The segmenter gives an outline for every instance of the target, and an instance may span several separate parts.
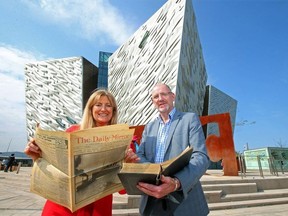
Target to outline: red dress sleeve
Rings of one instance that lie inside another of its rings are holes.
[[[70,127],[66,129],[66,132],[72,132],[76,131],[80,129],[80,125],[71,125]]]

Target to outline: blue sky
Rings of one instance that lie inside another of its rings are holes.
[[[250,149],[270,146],[274,147],[281,143],[288,148],[288,139],[287,118],[288,102],[287,98],[288,86],[288,1],[284,0],[193,0],[193,4],[208,77],[208,83],[214,86],[237,100],[238,104],[234,137],[236,151],[243,151],[244,146],[247,142]],[[84,57],[98,66],[98,55],[99,51],[113,52],[166,2],[166,0],[76,0],[72,2],[63,0],[40,0],[36,1],[22,0],[0,1],[0,108],[0,152],[11,151],[22,151],[26,145],[25,98],[24,67],[26,63],[42,60],[80,56]]]

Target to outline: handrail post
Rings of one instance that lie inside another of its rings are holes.
[[[284,174],[283,165],[283,161],[281,159],[280,164],[282,174]]]
[[[260,157],[261,156],[257,155],[258,166],[259,168],[260,176],[264,178],[262,167],[260,159]]]
[[[270,173],[271,175],[275,175],[274,174],[272,163],[269,157],[268,157],[267,161],[268,159],[268,161]]]
[[[279,176],[278,173],[277,167],[275,166],[275,162],[273,157],[272,161],[273,165],[276,175],[277,176]]]
[[[238,157],[238,162],[240,170],[241,178],[242,180],[243,178],[243,171],[241,161],[241,154],[239,154]]]
[[[245,178],[246,176],[246,167],[244,161],[244,156],[245,155],[241,156],[241,162],[244,175]]]

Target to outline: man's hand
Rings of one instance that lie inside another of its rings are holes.
[[[176,180],[173,178],[162,175],[161,178],[161,185],[157,186],[155,185],[142,182],[139,182],[137,186],[137,188],[146,194],[150,196],[152,196],[159,199],[175,191],[180,188],[180,182],[178,179]]]
[[[134,163],[139,161],[140,159],[137,155],[137,154],[133,152],[133,149],[129,148],[128,149],[126,152],[125,159],[124,158],[125,163]]]

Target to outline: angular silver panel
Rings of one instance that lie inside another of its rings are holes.
[[[150,97],[150,92],[153,86],[159,82],[164,82],[168,84],[176,94],[175,106],[180,110],[185,111],[191,111],[202,114],[207,76],[204,62],[194,14],[191,0],[169,0],[145,23],[130,37],[128,41],[115,51],[109,59],[109,68],[108,85],[109,89],[116,97],[119,108],[119,122],[134,125],[146,124],[155,116],[156,111],[152,105]]]
[[[232,129],[234,132],[236,118],[237,102],[237,101],[228,95],[211,85],[206,86],[206,91],[205,102],[204,104],[205,108],[203,114],[204,115],[211,115],[216,114],[227,113],[227,111],[230,115],[230,117]],[[219,135],[219,129],[218,124],[212,123],[211,123],[207,125],[207,136],[212,134]]]
[[[40,123],[41,127],[48,130],[64,130],[72,124],[77,123],[81,120],[83,107],[86,101],[85,100],[92,89],[96,88],[97,82],[97,68],[84,58],[80,57],[72,57],[74,58],[69,58],[44,61],[26,64],[25,69],[26,89],[25,93],[26,101],[27,131],[29,137],[33,137],[35,129],[36,123]]]

